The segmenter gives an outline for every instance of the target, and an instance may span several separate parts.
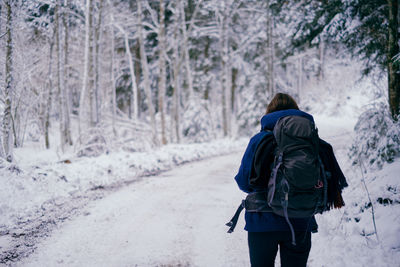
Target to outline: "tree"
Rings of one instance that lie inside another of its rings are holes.
[[[344,44],[354,56],[360,56],[365,62],[363,73],[367,75],[374,69],[379,68],[383,71],[387,72],[388,78],[388,85],[389,105],[393,119],[396,119],[399,114],[400,92],[400,83],[399,64],[395,62],[394,58],[399,52],[398,15],[398,1],[394,0],[378,0],[374,1],[364,0],[355,0],[357,1],[343,0],[315,1],[311,0],[304,1],[296,0],[289,4],[286,2],[280,4],[279,10],[283,10],[288,9],[288,5],[296,5],[300,15],[304,13],[304,17],[294,17],[295,30],[292,34],[291,41],[291,45],[287,51],[301,50],[317,45],[326,38],[332,43],[333,42]],[[288,55],[294,52],[287,52]]]
[[[52,61],[53,49],[54,45],[53,38],[51,38],[49,46],[49,56],[48,73],[48,77],[47,82],[45,87],[47,91],[46,94],[46,106],[44,112],[44,119],[43,117],[44,123],[44,132],[45,144],[46,150],[50,148],[49,132],[50,124],[50,116],[52,103],[53,93],[52,87],[53,87],[52,69],[52,65],[53,59]]]
[[[179,34],[179,27],[181,19],[180,4],[180,0],[175,3],[175,8],[176,10],[174,18],[173,44],[172,49],[173,49],[172,62],[172,74],[173,84],[172,86],[173,90],[172,94],[173,100],[173,110],[172,112],[173,122],[172,126],[175,137],[176,142],[180,143],[181,138],[180,127],[180,98],[181,94],[180,79],[179,65],[180,65],[179,47],[179,43],[180,43],[178,38]]]
[[[108,0],[108,5],[110,12],[110,16],[111,24],[109,28],[110,32],[110,51],[111,55],[110,66],[110,76],[111,84],[110,88],[111,92],[112,112],[112,127],[114,136],[117,136],[116,125],[115,121],[116,119],[116,108],[117,110],[116,103],[116,98],[115,77],[115,42],[114,21],[114,15],[113,6],[110,0]]]
[[[91,59],[92,55],[90,52],[91,40],[92,24],[92,20],[91,16],[92,12],[92,0],[87,0],[86,3],[85,26],[85,36],[84,59],[84,69],[82,85],[82,89],[80,93],[79,112],[79,135],[82,135],[81,129],[81,125],[83,118],[85,99],[90,77],[89,77],[91,65],[90,57]],[[90,116],[90,120],[92,120],[92,116]],[[92,108],[90,105],[90,111]]]
[[[394,0],[379,0],[375,1],[361,0],[346,2],[345,10],[348,10],[353,23],[349,25],[344,30],[346,34],[344,41],[348,48],[355,54],[361,55],[367,64],[364,70],[366,74],[377,65],[382,70],[387,72],[388,78],[388,92],[389,106],[393,119],[397,119],[400,111],[399,102],[400,104],[400,64],[395,62],[395,57],[399,52],[398,1]]]
[[[182,0],[179,0],[179,5],[181,16],[182,21],[181,21],[183,40],[183,47],[182,47],[184,55],[184,62],[186,70],[186,77],[188,85],[188,99],[189,99],[194,96],[193,95],[193,82],[192,71],[190,65],[190,60],[188,44],[188,37],[187,28],[185,17],[184,4]]]
[[[69,63],[69,34],[68,17],[67,12],[69,8],[69,0],[64,0],[62,20],[64,31],[64,60],[63,64],[64,64],[62,76],[63,76],[63,83],[64,89],[61,97],[64,99],[61,101],[64,106],[65,111],[64,114],[65,118],[64,119],[64,134],[66,141],[69,145],[73,145],[72,137],[71,132],[70,111],[70,101],[69,96],[70,96],[68,83],[70,70]]]
[[[147,103],[149,112],[153,135],[153,139],[156,144],[160,143],[159,142],[157,136],[155,113],[154,106],[152,100],[152,95],[150,86],[150,82],[148,62],[144,44],[144,40],[142,20],[142,7],[141,0],[137,0],[138,12],[138,38],[140,49],[140,57],[142,65],[143,77]]]
[[[229,13],[231,12],[230,8],[230,3],[225,1],[225,7],[222,12],[221,17],[221,36],[220,40],[221,50],[221,63],[222,77],[221,81],[222,95],[222,114],[223,128],[224,136],[229,136],[231,133],[231,107],[229,104],[231,84],[231,65],[229,37],[228,28],[230,21],[231,17]]]
[[[130,74],[132,87],[133,107],[134,118],[137,119],[139,118],[137,92],[138,90],[136,82],[136,76],[133,62],[132,55],[129,43],[129,38],[127,32],[122,29],[122,27],[118,27],[122,32],[123,30],[125,49],[129,65]]]
[[[275,52],[274,47],[274,36],[273,31],[274,25],[274,18],[270,5],[270,1],[267,1],[266,4],[266,27],[267,43],[266,60],[266,64],[264,65],[268,66],[267,71],[267,82],[268,80],[267,86],[267,90],[270,94],[271,96],[274,95],[275,91],[274,70]]]
[[[12,149],[13,139],[11,131],[12,123],[12,116],[11,112],[12,104],[12,96],[14,88],[13,81],[13,17],[12,0],[4,1],[6,12],[6,48],[5,71],[5,83],[4,94],[5,104],[3,118],[2,126],[3,134],[3,144],[4,154],[7,160],[11,162],[13,158]]]
[[[100,38],[101,28],[102,30],[103,10],[104,0],[100,0],[98,10],[97,23],[95,27],[94,34],[94,42],[95,50],[94,59],[95,63],[94,72],[95,100],[95,112],[96,116],[95,120],[97,124],[100,122],[100,103],[101,99],[99,93],[100,95],[100,86],[99,82],[100,72],[100,42],[101,42]]]
[[[396,62],[395,59],[399,52],[399,21],[398,23],[399,2],[396,0],[388,0],[388,9],[389,13],[388,20],[388,46],[387,57],[388,65],[387,63],[388,73],[389,101],[390,110],[393,118],[397,120],[397,117],[400,113],[400,62]]]
[[[93,27],[94,29],[94,0],[87,0],[87,13],[86,13],[88,25],[87,27],[88,31],[86,34],[89,38],[88,43],[88,57],[87,66],[88,70],[87,77],[87,81],[89,100],[89,122],[91,127],[93,127],[97,124],[96,117],[97,117],[96,110],[96,95],[95,90],[94,63],[94,49],[95,43],[94,45],[95,39],[94,32]]]
[[[165,110],[164,103],[165,105],[166,82],[166,49],[165,26],[165,8],[163,0],[160,0],[160,18],[159,33],[158,37],[159,41],[159,79],[158,106],[159,112],[161,116],[161,140],[162,144],[167,144],[166,133]]]
[[[355,55],[364,57],[366,75],[377,63],[388,75],[390,105],[393,115],[398,113],[399,64],[392,59],[398,53],[398,13],[398,2],[386,0],[369,1],[365,0],[295,0],[291,1],[229,0],[171,1],[127,0],[61,0],[57,1],[34,0],[19,2],[13,26],[19,29],[1,36],[0,63],[6,71],[0,73],[3,86],[1,108],[5,107],[1,140],[14,139],[16,145],[22,145],[25,133],[32,141],[31,126],[37,122],[41,138],[49,148],[53,125],[60,125],[61,145],[72,144],[71,127],[77,114],[82,145],[93,145],[110,131],[116,135],[120,122],[130,126],[130,130],[118,131],[119,137],[139,143],[164,144],[168,142],[202,142],[214,138],[252,132],[269,98],[277,91],[294,93],[293,88],[305,87],[311,76],[323,80],[324,51],[346,46]],[[7,4],[15,1],[2,1],[2,23],[7,22]],[[83,123],[90,127],[90,131],[83,131]],[[86,135],[96,129],[96,137]],[[3,143],[3,150],[10,150]]]
[[[56,74],[57,80],[56,85],[57,89],[57,93],[59,101],[60,130],[60,134],[61,148],[63,152],[65,144],[72,143],[70,135],[70,131],[68,128],[69,115],[67,110],[65,86],[66,78],[65,68],[66,66],[65,61],[63,61],[63,55],[62,50],[63,48],[67,51],[67,45],[63,47],[61,43],[62,35],[60,23],[60,4],[57,2],[55,6],[55,43],[57,59],[57,65]],[[67,44],[66,40],[64,44]]]

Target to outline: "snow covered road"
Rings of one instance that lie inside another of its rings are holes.
[[[213,266],[248,266],[248,258],[246,234],[243,230],[243,219],[238,223],[237,231],[232,234],[226,234],[227,228],[224,224],[229,220],[243,196],[234,183],[233,178],[240,164],[241,154],[233,154],[188,164],[154,177],[147,177],[101,200],[91,203],[85,214],[63,225],[61,229],[55,230],[51,236],[43,241],[30,257],[17,264],[21,266]]]

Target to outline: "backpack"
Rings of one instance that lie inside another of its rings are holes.
[[[319,141],[318,132],[313,121],[300,116],[288,116],[280,118],[273,129],[273,133],[277,146],[271,176],[268,183],[267,201],[268,205],[274,213],[285,217],[291,231],[292,239],[292,244],[296,245],[294,230],[289,218],[298,218],[311,217],[317,213],[321,213],[327,209],[327,177],[321,160],[319,154]]]
[[[273,212],[284,217],[297,218],[311,217],[317,213],[321,213],[326,210],[327,200],[327,184],[325,171],[321,160],[319,156],[319,141],[318,132],[313,122],[306,118],[299,116],[289,116],[280,118],[274,127],[273,133],[277,146],[273,165],[268,185],[267,201]]]
[[[235,226],[240,213],[244,207],[248,212],[273,212],[285,218],[288,224],[292,234],[292,243],[295,244],[294,230],[289,218],[302,218],[311,217],[317,213],[321,213],[327,210],[327,188],[328,184],[325,170],[319,155],[319,141],[318,132],[313,121],[300,116],[286,116],[279,119],[275,125],[272,133],[277,144],[274,161],[271,167],[271,172],[267,192],[258,192],[250,193],[242,202],[232,219],[225,225],[230,226],[229,233],[233,232]]]

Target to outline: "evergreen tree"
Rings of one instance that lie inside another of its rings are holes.
[[[325,39],[329,41],[344,44],[354,56],[359,56],[364,60],[365,64],[363,71],[366,76],[371,72],[371,70],[377,67],[388,73],[388,80],[389,104],[392,116],[396,119],[399,114],[400,93],[399,62],[396,63],[394,58],[399,53],[398,14],[398,1],[394,0],[378,0],[374,1],[364,0],[339,0],[317,1],[313,0],[303,1],[297,0],[290,3],[286,2],[282,3],[277,7],[282,11],[296,7],[299,12],[300,16],[293,19],[290,17],[288,23],[293,23],[295,29],[291,34],[291,45],[287,51],[287,55],[292,54],[296,50],[302,50],[319,44],[320,40]],[[282,12],[281,16],[286,16],[285,12]]]

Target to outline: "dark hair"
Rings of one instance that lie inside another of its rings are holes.
[[[270,102],[267,107],[266,114],[281,110],[294,109],[295,109],[299,110],[298,106],[294,98],[287,94],[281,93],[277,93]]]

